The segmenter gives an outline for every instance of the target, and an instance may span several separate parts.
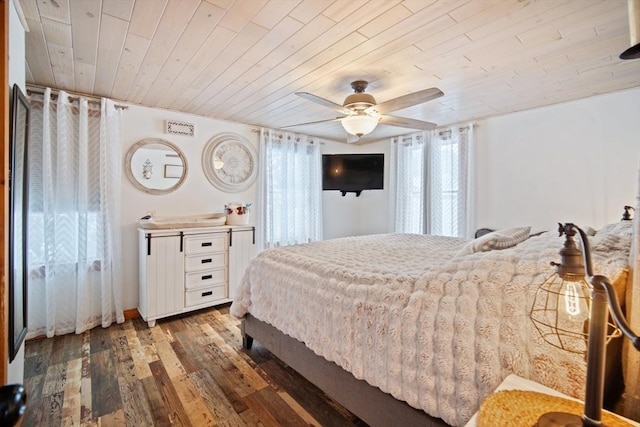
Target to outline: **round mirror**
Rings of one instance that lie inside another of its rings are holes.
[[[172,143],[161,139],[153,138],[139,141],[129,149],[125,161],[125,170],[130,180],[138,189],[151,194],[168,194],[181,186],[186,178],[188,169],[186,158],[180,149]]]

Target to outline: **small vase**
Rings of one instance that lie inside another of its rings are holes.
[[[226,225],[246,225],[249,223],[249,219],[250,213],[246,211],[246,208],[244,208],[244,204],[233,202],[235,203],[229,203],[225,205],[226,219]]]

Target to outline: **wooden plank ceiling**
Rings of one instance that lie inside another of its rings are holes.
[[[26,35],[26,66],[28,83],[238,122],[275,128],[291,124],[335,118],[336,112],[294,95],[298,91],[307,91],[340,104],[351,91],[350,82],[361,78],[370,82],[368,91],[380,102],[430,87],[439,87],[446,96],[392,114],[427,121],[443,126],[640,86],[640,60],[621,61],[617,56],[630,45],[627,0],[205,0],[19,0],[30,31]],[[294,127],[295,131],[342,141],[346,134],[337,121],[317,125]],[[372,140],[409,133],[413,130],[381,125],[367,139]]]

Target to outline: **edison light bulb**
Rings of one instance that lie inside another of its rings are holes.
[[[581,282],[565,281],[561,293],[560,309],[566,313],[569,320],[573,322],[583,322],[589,318],[589,308],[587,302],[587,296],[584,295]]]

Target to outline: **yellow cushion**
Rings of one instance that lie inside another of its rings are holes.
[[[506,390],[493,393],[482,404],[478,416],[477,427],[518,427],[535,425],[540,416],[549,412],[564,412],[582,416],[584,408],[584,404],[578,402],[537,392],[516,390]],[[614,414],[602,411],[602,420],[607,427],[632,427],[632,425],[626,422]]]

